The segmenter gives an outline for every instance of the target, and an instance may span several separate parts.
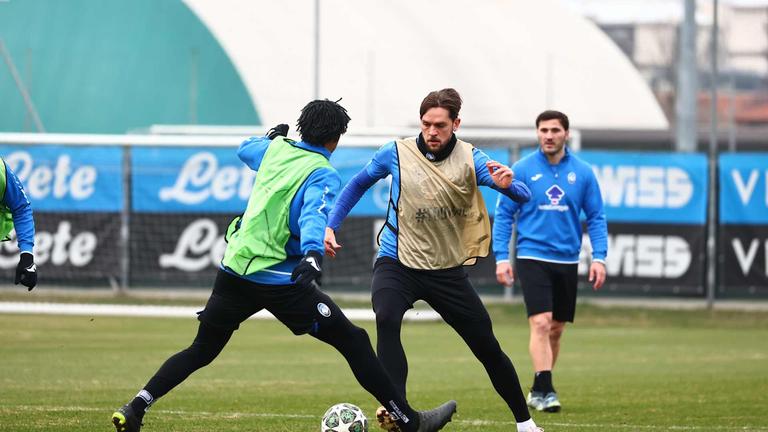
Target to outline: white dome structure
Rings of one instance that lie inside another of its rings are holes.
[[[633,65],[603,32],[556,0],[442,0],[438,2],[423,0],[320,0],[319,97],[332,99],[341,97],[353,120],[349,129],[412,126],[418,123],[418,107],[427,92],[446,87],[456,88],[465,100],[461,115],[465,127],[531,127],[537,113],[549,108],[566,112],[577,129],[667,129],[667,120],[650,90]],[[314,21],[314,0],[295,0],[279,2],[244,0],[184,0],[191,10],[203,21],[229,55],[250,94],[264,124],[294,123],[302,106],[314,97]]]

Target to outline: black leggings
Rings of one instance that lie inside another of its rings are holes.
[[[345,358],[361,386],[370,393],[391,412],[398,412],[410,421],[400,424],[403,431],[414,431],[418,426],[418,418],[416,413],[394,387],[381,364],[377,359],[366,331],[353,324],[343,315],[325,326],[319,326],[312,336],[336,348]],[[190,347],[168,358],[154,376],[150,379],[145,388],[156,400],[163,396],[197,370],[211,363],[227,344],[234,330],[215,326],[201,321],[196,337]]]
[[[196,338],[190,346],[170,357],[150,380],[145,388],[157,400],[183,381],[195,371],[209,364],[218,356],[233,334],[233,330],[218,328],[201,321]],[[332,346],[344,356],[360,384],[378,400],[387,399],[386,392],[380,390],[388,385],[382,365],[377,361],[367,333],[364,329],[355,326],[348,320],[337,320],[332,328],[320,328],[318,333],[311,335]]]
[[[530,416],[515,368],[509,358],[502,350],[493,332],[490,317],[470,282],[463,268],[429,271],[412,270],[389,258],[380,258],[375,265],[372,292],[372,302],[376,313],[377,333],[377,354],[401,394],[405,397],[408,366],[400,335],[403,316],[408,309],[412,308],[415,301],[421,299],[429,303],[461,337],[476,357],[483,365],[495,389],[512,411],[518,422],[527,421]]]
[[[205,322],[200,322],[197,335],[190,346],[168,358],[144,388],[157,400],[182,382],[195,371],[211,363],[219,354],[232,336],[234,329],[227,329],[214,326]]]

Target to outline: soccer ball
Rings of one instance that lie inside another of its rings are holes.
[[[368,424],[367,419],[359,407],[348,403],[341,403],[333,406],[328,409],[322,418],[320,432],[368,432]]]

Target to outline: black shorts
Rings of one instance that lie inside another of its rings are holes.
[[[417,270],[405,266],[397,260],[387,257],[377,258],[373,271],[372,290],[372,303],[376,313],[385,308],[392,308],[403,311],[410,309],[417,300],[424,300],[449,324],[453,326],[480,322],[491,321],[487,311],[473,287],[463,266],[438,270]]]
[[[566,264],[554,263],[530,259],[516,259],[516,274],[522,288],[528,317],[545,312],[552,312],[554,320],[562,322],[574,322],[578,279],[578,264]]]
[[[319,326],[327,325],[343,316],[341,310],[329,296],[316,288],[303,288],[297,285],[261,285],[219,270],[212,293],[203,311],[199,312],[198,320],[214,326],[236,330],[242,322],[263,309],[267,310],[297,335],[315,332]]]

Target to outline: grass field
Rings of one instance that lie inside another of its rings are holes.
[[[576,325],[568,329],[554,377],[565,410],[557,414],[534,413],[534,419],[548,431],[768,431],[768,313],[688,311],[658,311],[580,306]],[[133,396],[167,357],[190,344],[198,323],[192,319],[126,318],[0,315],[0,431],[111,431],[110,413]],[[371,417],[377,403],[359,387],[342,359],[332,349],[306,336],[297,338],[275,321],[250,321],[244,324],[219,358],[159,401],[147,415],[143,432],[210,431],[316,432],[324,409],[335,403],[345,401],[357,404]],[[404,339],[410,362],[409,399],[417,408],[428,408],[450,398],[458,400],[459,411],[445,431],[515,431],[514,418],[492,388],[485,372],[458,337],[443,323],[405,324]],[[527,353],[527,327],[521,305],[490,305],[497,336],[520,373],[524,387],[530,385],[532,371]],[[360,323],[375,340],[372,323]]]

